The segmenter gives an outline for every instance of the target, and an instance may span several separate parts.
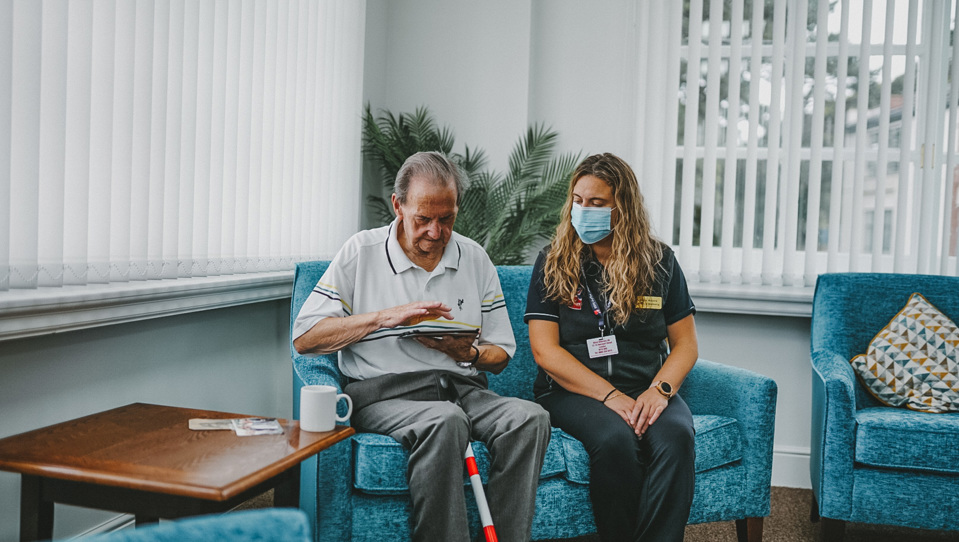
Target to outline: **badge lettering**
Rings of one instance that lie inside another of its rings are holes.
[[[588,351],[590,358],[605,357],[618,354],[618,347],[615,335],[610,335],[608,336],[599,337],[587,340]]]
[[[656,296],[641,296],[637,298],[635,309],[649,309],[658,310],[662,309],[662,297]]]

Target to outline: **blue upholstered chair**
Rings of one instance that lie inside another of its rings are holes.
[[[890,274],[825,274],[818,278],[813,304],[811,339],[812,383],[811,481],[814,494],[812,519],[823,518],[822,532],[824,540],[841,540],[846,521],[942,530],[959,530],[959,413],[933,414],[883,406],[867,392],[855,375],[849,359],[864,352],[873,338],[903,307],[912,293],[919,292],[954,321],[959,321],[959,277]]]
[[[312,540],[306,514],[296,509],[276,509],[270,508],[214,515],[193,517],[134,529],[117,531],[112,533],[84,538],[88,542],[210,542],[214,541],[233,542],[308,542]]]
[[[762,518],[769,513],[773,435],[777,387],[771,379],[745,370],[700,360],[679,391],[695,415],[696,483],[690,524],[735,519],[740,540],[759,541],[762,535]],[[410,537],[409,515],[411,506],[406,483],[407,452],[389,436],[360,433],[322,452],[301,466],[301,507],[312,517],[317,541],[405,541]],[[588,495],[589,459],[581,443],[554,427],[541,475],[532,532],[534,540],[571,538],[596,532]],[[490,377],[490,387],[502,395],[532,399],[532,386],[536,371],[523,318],[531,272],[530,266],[505,266],[498,269],[518,348],[506,371]],[[336,355],[306,357],[293,352],[294,380],[294,418],[299,414],[299,387],[308,384],[327,384],[341,388],[345,381],[337,366]],[[329,262],[307,262],[297,265],[290,319],[295,317]],[[473,446],[484,482],[489,464],[488,452],[480,442]],[[479,520],[464,478],[473,537],[479,532]]]

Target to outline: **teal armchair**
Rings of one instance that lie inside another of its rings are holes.
[[[763,517],[769,514],[773,438],[777,388],[772,379],[744,370],[700,359],[680,391],[693,413],[696,436],[696,486],[689,524],[735,519],[740,540],[761,541]],[[361,433],[331,447],[301,466],[301,507],[311,517],[317,541],[350,540],[355,542],[406,541],[410,539],[409,515],[411,507],[405,475],[408,454],[399,443],[387,436]],[[541,474],[532,531],[533,540],[571,538],[596,533],[588,492],[589,460],[582,443],[554,427]],[[517,344],[515,355],[503,373],[490,376],[490,388],[503,395],[531,399],[536,367],[529,345],[527,326],[523,321],[531,272],[531,266],[499,266],[498,271]],[[301,356],[291,347],[293,359],[294,417],[299,418],[299,387],[309,384],[329,384],[341,389],[345,382],[338,369],[336,355]],[[306,262],[297,264],[291,308],[291,323],[329,263]],[[473,537],[480,532],[479,520],[465,476],[463,477]],[[483,443],[473,444],[484,483],[490,458]]]
[[[859,382],[849,360],[865,351],[873,338],[906,303],[911,294],[918,291],[954,321],[959,317],[959,277],[864,273],[823,274],[818,279],[813,304],[811,336],[812,388],[811,460],[810,471],[814,499],[812,519],[822,519],[823,540],[842,540],[846,521],[952,531],[959,531],[959,413],[931,414],[884,406],[874,399]]]

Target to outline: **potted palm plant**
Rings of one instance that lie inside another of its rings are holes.
[[[380,175],[384,194],[391,194],[396,174],[407,157],[419,151],[439,151],[444,153],[462,169],[467,181],[454,229],[482,245],[496,265],[516,265],[528,263],[532,252],[552,236],[558,222],[569,179],[581,155],[569,153],[555,156],[558,133],[542,124],[530,126],[510,153],[507,172],[502,173],[486,169],[487,157],[482,149],[465,146],[462,153],[454,152],[455,138],[450,128],[439,126],[427,108],[421,107],[410,113],[394,114],[383,110],[376,118],[367,104],[364,118],[363,151]],[[394,218],[388,196],[373,194],[366,198],[376,222],[384,225]]]

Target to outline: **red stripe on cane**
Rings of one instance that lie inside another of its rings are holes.
[[[475,458],[471,456],[466,457],[466,463],[468,474],[471,476],[479,474],[477,464]]]
[[[484,534],[487,542],[498,542],[497,536],[493,525],[483,527]]]

